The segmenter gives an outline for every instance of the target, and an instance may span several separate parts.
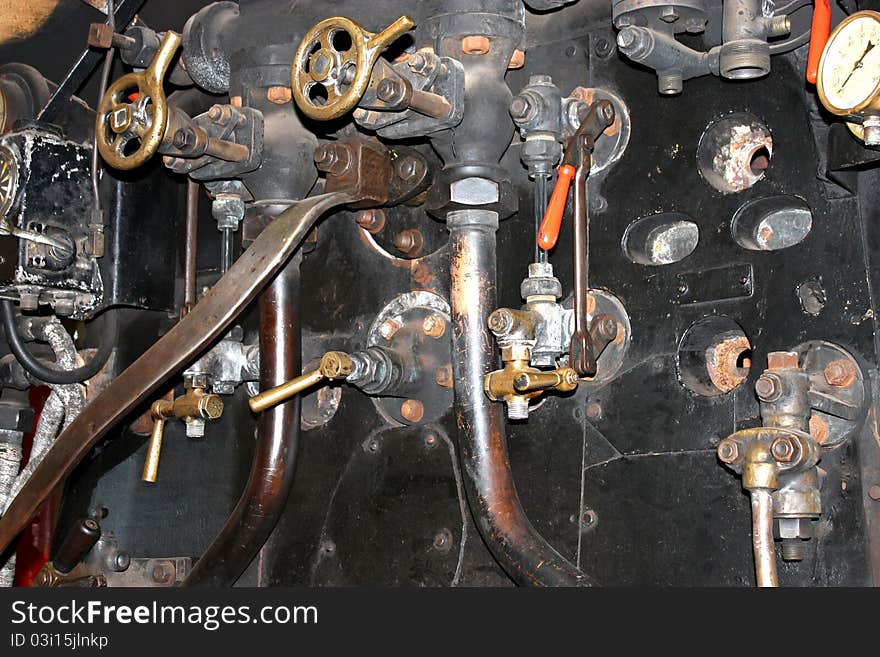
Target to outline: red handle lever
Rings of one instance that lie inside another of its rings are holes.
[[[816,84],[820,59],[830,33],[831,13],[830,0],[814,0],[814,9],[812,18],[811,31],[806,72],[806,80],[812,84]]]
[[[558,239],[571,182],[575,175],[576,171],[575,167],[566,164],[559,167],[557,181],[550,198],[547,209],[541,223],[538,234],[537,241],[541,249],[548,250],[554,247]]]

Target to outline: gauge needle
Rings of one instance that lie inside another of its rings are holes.
[[[856,63],[852,70],[844,81],[840,87],[839,92],[842,92],[844,88],[851,78],[856,71],[863,66],[863,62],[868,53],[876,46],[873,42],[869,42],[869,43],[864,52]]]

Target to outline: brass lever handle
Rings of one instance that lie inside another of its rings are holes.
[[[311,28],[302,39],[294,57],[291,74],[291,88],[294,100],[301,111],[312,119],[324,121],[340,117],[355,107],[365,92],[370,81],[372,70],[381,52],[402,35],[416,25],[409,16],[402,16],[378,34],[371,33],[350,19],[337,16],[323,20]],[[337,50],[333,37],[341,31],[350,37],[351,46],[345,51]],[[324,100],[317,92],[324,91]]]
[[[96,139],[99,152],[105,161],[114,168],[128,170],[141,166],[155,154],[165,134],[168,121],[169,110],[163,88],[163,79],[181,42],[181,36],[169,30],[165,35],[159,49],[147,69],[142,72],[123,75],[111,85],[102,98],[96,114]],[[133,141],[139,142],[138,148],[132,153],[126,154],[126,147]]]
[[[222,416],[224,407],[222,399],[217,394],[207,393],[203,388],[191,388],[185,394],[173,400],[161,399],[155,402],[151,407],[151,414],[153,418],[153,427],[141,479],[149,483],[156,483],[166,420],[174,417],[183,420],[188,426],[192,423],[212,419],[217,419]],[[188,428],[188,435],[197,435],[189,433]]]
[[[253,412],[257,413],[283,402],[323,381],[345,378],[353,371],[353,363],[351,357],[344,352],[332,351],[324,354],[318,368],[275,387],[264,391],[254,396],[249,399],[249,406]]]
[[[526,371],[519,374],[513,379],[514,389],[521,394],[552,389],[566,392],[577,388],[579,381],[579,376],[573,368],[561,368],[556,370],[545,372],[538,372]]]
[[[146,482],[153,483],[157,482],[158,468],[160,458],[166,420],[170,415],[170,407],[174,403],[167,400],[159,400],[152,405],[151,409],[151,413],[153,420],[153,425],[141,479]]]

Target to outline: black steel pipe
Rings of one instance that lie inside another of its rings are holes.
[[[493,403],[484,395],[483,380],[495,363],[495,346],[486,324],[487,317],[497,304],[496,277],[496,231],[498,227],[498,213],[485,210],[462,210],[447,214],[452,256],[451,287],[452,344],[455,400],[454,407],[458,427],[459,451],[468,499],[477,526],[486,544],[507,574],[518,584],[533,586],[588,586],[594,583],[547,543],[532,526],[525,514],[517,495],[510,466],[500,404]]]
[[[256,448],[248,481],[243,493],[221,532],[196,564],[182,586],[224,587],[233,585],[260,550],[276,525],[292,486],[300,433],[300,395],[262,413],[259,418]],[[261,389],[265,390],[298,376],[301,370],[301,329],[298,316],[301,257],[295,257],[276,277],[259,299],[261,372],[260,377]]]

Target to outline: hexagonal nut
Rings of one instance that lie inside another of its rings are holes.
[[[500,189],[498,183],[489,179],[477,177],[470,177],[453,181],[450,185],[450,201],[458,204],[476,206],[499,202],[500,198]]]
[[[21,405],[6,402],[0,402],[0,429],[12,431],[29,432],[33,429],[33,425],[35,416],[32,408],[19,406]]]
[[[554,277],[532,277],[530,276],[522,281],[520,290],[522,298],[526,300],[533,296],[551,296],[558,300],[562,295],[562,286],[560,281]]]
[[[218,223],[218,229],[222,230],[228,228],[237,229],[239,222],[243,219],[245,212],[245,204],[241,197],[234,195],[220,194],[212,201],[212,215]]]
[[[813,536],[812,524],[809,518],[779,518],[777,530],[779,539],[807,539]]]
[[[556,164],[562,157],[562,145],[554,139],[539,139],[527,139],[523,144],[521,150],[521,159],[526,162],[533,160],[545,160],[551,163],[551,165]]]
[[[725,439],[720,442],[717,448],[717,454],[720,461],[729,464],[735,462],[739,456],[739,446],[734,440]]]

